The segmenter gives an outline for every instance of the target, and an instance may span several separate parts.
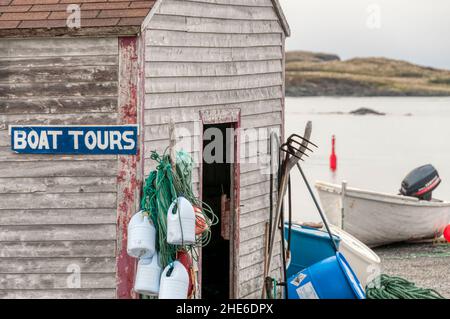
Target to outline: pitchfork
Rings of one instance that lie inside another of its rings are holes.
[[[273,256],[273,250],[277,228],[280,224],[280,221],[282,214],[283,201],[289,184],[289,178],[291,170],[296,166],[299,170],[311,195],[325,225],[335,250],[337,251],[337,246],[334,240],[326,219],[303,171],[299,163],[300,161],[304,161],[303,157],[309,157],[308,152],[312,153],[313,151],[312,147],[318,148],[318,146],[310,141],[312,129],[312,122],[308,122],[306,126],[304,136],[294,134],[289,137],[286,142],[280,146],[280,151],[285,153],[285,157],[281,169],[281,175],[279,187],[278,199],[276,209],[275,220],[272,226],[267,264],[265,269],[264,278],[267,278]],[[263,298],[265,293],[265,286],[264,284],[263,293]],[[284,227],[282,227],[282,232],[284,232]],[[285,268],[283,272],[287,272]],[[287,281],[283,284],[287,285]]]

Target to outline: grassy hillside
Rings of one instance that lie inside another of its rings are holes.
[[[337,55],[299,51],[286,53],[286,91],[288,96],[450,96],[450,71],[419,66],[403,61],[380,58],[358,58],[342,61]]]

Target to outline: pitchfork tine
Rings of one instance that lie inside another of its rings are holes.
[[[293,134],[287,139],[289,140],[294,138],[294,137],[302,139],[304,141],[305,141],[314,146],[317,148],[318,148],[318,146],[309,140],[297,134]]]
[[[315,152],[306,145],[303,145],[303,143],[301,143],[293,139],[289,139],[288,142],[288,143],[292,148],[296,149],[298,149],[291,145],[293,143],[297,144],[302,148],[311,152]]]
[[[286,153],[294,157],[299,159],[299,160],[303,161],[305,160],[298,156],[297,156],[295,152],[293,152],[290,148],[292,147],[287,143],[285,143],[280,146],[280,150],[281,150]],[[301,154],[306,156],[309,157],[309,156],[302,151],[300,150],[297,151],[301,153]]]

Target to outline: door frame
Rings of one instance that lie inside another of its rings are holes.
[[[233,143],[234,149],[233,159],[234,163],[231,163],[232,171],[232,177],[231,181],[232,195],[231,207],[230,222],[231,233],[230,240],[230,267],[229,299],[239,299],[239,276],[240,226],[240,143],[241,113],[240,109],[215,109],[213,110],[206,110],[200,111],[200,145],[202,145],[200,149],[200,198],[203,199],[203,131],[205,125],[224,124],[230,124],[234,131],[234,139]],[[200,249],[199,268],[199,285],[201,291],[202,283],[202,255]]]

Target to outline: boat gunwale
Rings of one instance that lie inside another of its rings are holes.
[[[412,197],[408,197],[400,195],[394,195],[386,193],[363,190],[357,188],[347,187],[345,195],[346,197],[350,197],[369,200],[389,204],[394,204],[407,206],[436,208],[443,207],[450,207],[450,202],[442,201],[422,201],[416,198]],[[340,195],[342,194],[342,186],[337,184],[328,183],[326,182],[318,181],[314,184],[317,190],[335,194]]]

